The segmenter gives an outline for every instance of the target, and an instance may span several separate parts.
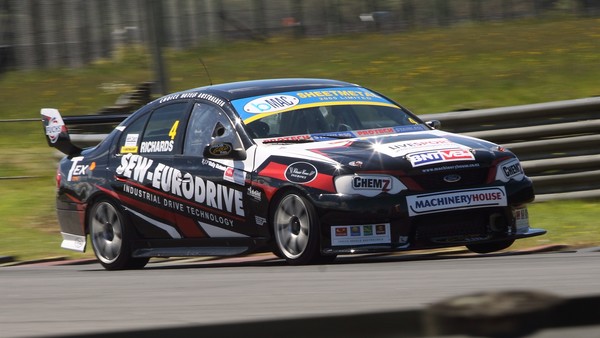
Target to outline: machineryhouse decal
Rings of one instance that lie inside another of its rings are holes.
[[[425,214],[459,209],[487,207],[494,206],[507,206],[507,200],[506,192],[504,187],[496,187],[492,188],[487,188],[464,190],[460,190],[438,193],[407,196],[407,201],[409,212],[409,216],[415,216]]]
[[[121,157],[121,164],[116,170],[117,175],[136,181],[142,184],[148,183],[154,188],[161,191],[175,196],[182,197],[190,201],[205,205],[209,207],[235,214],[242,217],[245,215],[243,207],[243,194],[242,192],[197,176],[194,176],[189,173],[183,173],[179,170],[161,163],[154,164],[153,160],[142,156],[129,153]]]

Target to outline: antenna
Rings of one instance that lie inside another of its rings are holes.
[[[212,87],[213,83],[207,68],[201,57],[198,58],[201,63],[203,66],[209,81],[209,83]]]

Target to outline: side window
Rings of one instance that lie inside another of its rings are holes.
[[[196,103],[191,114],[186,133],[186,137],[184,145],[184,155],[202,156],[205,147],[214,141],[230,142],[235,146],[242,146],[231,122],[224,112],[219,108],[210,104],[200,103]]]
[[[181,102],[172,104],[158,108],[151,115],[143,135],[139,149],[140,154],[150,153],[157,154],[174,154],[181,150],[181,141],[184,135],[181,127],[185,117],[187,102]]]
[[[148,119],[149,114],[145,114],[145,115],[131,123],[123,132],[121,136],[118,144],[117,153],[123,154],[130,153],[138,153],[139,149],[139,143],[143,129]]]

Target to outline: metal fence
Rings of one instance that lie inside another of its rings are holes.
[[[187,48],[225,39],[260,39],[283,34],[298,37],[377,31],[392,32],[438,26],[445,26],[470,21],[509,20],[514,18],[535,17],[555,12],[582,15],[600,15],[600,1],[594,0],[347,0],[0,0],[0,71],[11,69],[31,69],[43,67],[78,67],[97,59],[109,57],[123,45],[150,43],[153,32],[152,22],[160,27],[161,39],[166,47]],[[153,22],[152,8],[159,13]]]

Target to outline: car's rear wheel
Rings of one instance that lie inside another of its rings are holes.
[[[108,270],[133,269],[145,267],[150,258],[135,258],[131,256],[130,229],[128,229],[124,221],[124,217],[118,206],[113,202],[107,199],[102,199],[93,204],[89,213],[89,231],[93,250],[101,265]]]
[[[466,245],[467,249],[473,252],[482,254],[494,252],[502,250],[507,248],[511,246],[514,242],[514,240],[506,240],[502,241],[485,243],[473,244]]]
[[[306,198],[294,192],[288,192],[280,197],[276,203],[276,207],[273,214],[273,229],[278,252],[278,256],[285,258],[289,264],[298,265],[317,263],[323,263],[335,259],[335,256],[322,256],[320,252],[320,245],[319,222],[315,208]]]

